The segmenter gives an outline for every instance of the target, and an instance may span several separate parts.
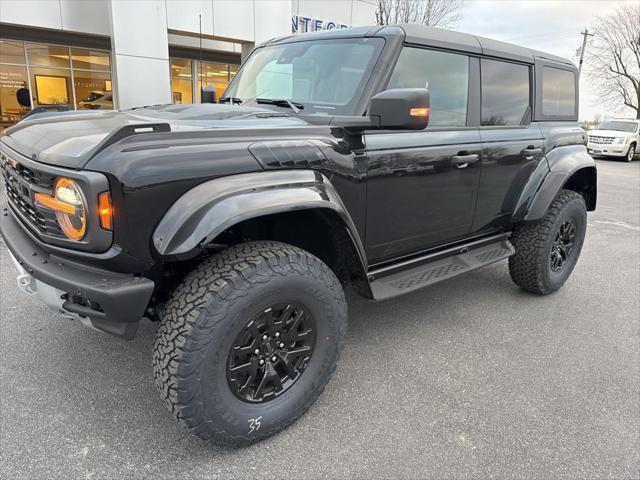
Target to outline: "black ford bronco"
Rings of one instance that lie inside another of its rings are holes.
[[[130,339],[143,317],[159,322],[152,356],[156,383],[172,414],[194,434],[211,442],[234,446],[247,444],[278,432],[304,413],[322,392],[336,366],[347,325],[346,285],[372,300],[387,299],[507,258],[512,281],[527,291],[543,295],[560,288],[574,269],[585,237],[586,212],[596,207],[596,168],[585,147],[587,137],[577,124],[578,88],[576,67],[561,58],[484,38],[413,25],[346,29],[271,40],[252,52],[218,104],[152,106],[124,111],[62,112],[37,114],[7,130],[1,139],[1,165],[6,191],[0,230],[18,270],[19,287],[67,315],[97,329]]]

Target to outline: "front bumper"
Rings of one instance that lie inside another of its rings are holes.
[[[588,153],[594,155],[602,155],[611,156],[622,157],[626,156],[629,146],[624,144],[599,144],[588,142],[587,147]]]
[[[19,279],[25,286],[23,290],[38,295],[43,301],[51,306],[57,306],[60,301],[59,310],[76,318],[84,317],[97,329],[125,338],[132,338],[137,330],[138,322],[144,315],[154,289],[154,282],[147,278],[112,272],[87,266],[49,253],[39,246],[35,240],[25,232],[8,208],[4,208],[0,214],[0,233],[18,266],[24,270]],[[30,292],[27,286],[30,282],[28,275],[37,280]],[[52,298],[53,291],[58,298]]]

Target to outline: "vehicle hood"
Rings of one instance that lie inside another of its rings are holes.
[[[297,116],[290,116],[286,110],[278,111],[257,106],[238,106],[214,104],[202,105],[174,105],[150,107],[121,111],[74,111],[37,114],[22,121],[5,131],[0,140],[10,148],[27,157],[46,164],[73,168],[80,168],[105,145],[114,141],[119,130],[130,125],[152,125],[162,124],[163,128],[172,132],[189,131],[208,129],[255,129],[279,127],[306,126],[307,122]]]
[[[590,136],[595,136],[614,137],[614,138],[631,136],[635,134],[631,132],[625,132],[618,130],[590,130],[586,133]]]

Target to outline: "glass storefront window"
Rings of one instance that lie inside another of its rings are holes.
[[[27,59],[29,64],[33,65],[51,67],[59,67],[68,68],[70,67],[69,58],[69,48],[61,46],[40,44],[28,43],[26,44],[27,52]]]
[[[171,58],[171,74],[172,96],[172,102],[175,104],[189,104],[193,103],[193,64],[192,60],[185,59]]]
[[[172,78],[172,99],[174,104],[189,104],[193,103],[193,81],[189,79],[182,79]]]
[[[93,50],[77,48],[72,47],[71,50],[73,68],[78,69],[110,72],[110,56],[108,52]]]
[[[28,87],[28,76],[26,67],[9,65],[0,65],[0,130],[12,125],[19,121],[30,109],[30,93]]]
[[[10,40],[0,40],[0,63],[22,64],[23,66],[25,63],[25,57],[24,44],[22,41]]]
[[[74,69],[74,83],[75,95],[78,109],[113,109],[113,95],[111,89],[111,80],[110,73],[106,72],[100,72],[77,70]]]
[[[31,82],[33,89],[32,95],[34,108],[38,106],[49,105],[64,105],[73,110],[74,105],[71,87],[71,81],[70,70],[62,69],[38,68],[30,68]]]
[[[110,52],[100,50],[25,42],[7,39],[0,39],[0,130],[18,122],[32,107],[56,105],[63,105],[71,109],[113,109],[113,99],[110,68]]]
[[[198,72],[199,83],[198,83],[199,91],[208,86],[213,87],[215,91],[215,100],[218,101],[225,91],[230,80],[229,75],[230,66],[227,64],[223,64],[208,62],[202,62],[202,67],[201,72]],[[234,65],[234,70],[237,69]]]

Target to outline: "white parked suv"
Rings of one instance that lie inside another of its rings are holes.
[[[623,119],[606,121],[599,125],[597,129],[588,131],[588,152],[593,155],[602,155],[620,157],[624,157],[628,162],[632,161],[634,156],[638,150],[638,145],[640,145],[640,120],[624,120]]]

